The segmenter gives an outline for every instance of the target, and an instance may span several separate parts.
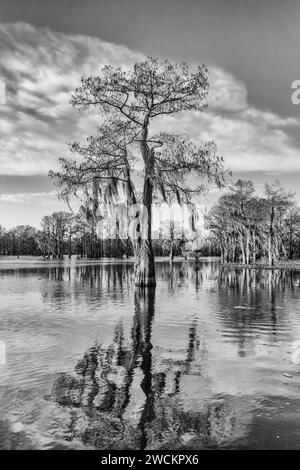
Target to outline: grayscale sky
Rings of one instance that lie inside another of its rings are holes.
[[[0,105],[0,224],[7,227],[27,223],[38,226],[41,216],[64,207],[56,198],[55,189],[47,177],[48,169],[57,167],[58,156],[67,155],[67,142],[86,136],[96,127],[96,116],[85,116],[72,109],[68,103],[71,92],[78,84],[81,76],[96,74],[105,63],[128,65],[150,54],[193,64],[204,63],[209,66],[211,87],[208,112],[204,115],[184,116],[173,124],[189,133],[194,140],[214,139],[228,166],[233,170],[233,177],[253,178],[259,191],[263,191],[263,182],[279,178],[286,187],[299,193],[297,197],[300,202],[299,178],[300,174],[300,106],[291,104],[291,83],[300,77],[300,0],[150,0],[58,0],[0,0],[0,76],[5,79],[7,90],[5,105]]]

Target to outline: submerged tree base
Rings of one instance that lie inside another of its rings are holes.
[[[136,279],[135,282],[135,286],[140,287],[154,287],[156,286],[156,282],[155,278],[144,278],[142,279]]]
[[[153,287],[156,285],[155,270],[155,259],[152,245],[151,240],[145,240],[139,248],[136,255],[135,262],[134,270],[135,274],[135,285],[139,287]]]
[[[135,285],[138,287],[155,287],[156,283],[155,272],[150,274],[148,270],[140,270],[138,267],[135,271]]]

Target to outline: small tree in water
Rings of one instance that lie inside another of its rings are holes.
[[[213,141],[197,147],[185,136],[162,132],[158,134],[152,131],[154,121],[161,120],[157,124],[161,130],[167,121],[160,118],[190,111],[204,111],[208,89],[208,81],[206,66],[200,66],[192,72],[186,64],[178,64],[149,57],[147,61],[135,65],[130,71],[106,65],[99,76],[82,79],[81,87],[76,89],[71,99],[72,106],[87,109],[94,109],[102,115],[102,123],[96,135],[88,139],[87,145],[83,147],[74,143],[71,150],[80,154],[83,159],[78,165],[70,160],[62,159],[62,173],[51,173],[68,192],[77,190],[80,185],[92,184],[95,197],[95,186],[98,186],[97,194],[102,197],[106,193],[106,198],[115,196],[120,184],[126,186],[130,203],[136,204],[136,197],[132,177],[133,171],[142,167],[142,186],[141,202],[147,215],[147,227],[143,231],[143,236],[138,236],[134,244],[135,258],[135,284],[141,286],[155,286],[155,274],[154,255],[151,238],[152,221],[151,214],[154,197],[159,197],[169,203],[173,201],[189,203],[205,189],[204,181],[212,181],[219,185],[223,182],[222,158],[216,155],[216,150]]]

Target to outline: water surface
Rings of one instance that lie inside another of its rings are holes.
[[[300,295],[300,272],[230,269],[221,268],[216,261],[203,259],[197,265],[191,261],[157,262],[157,289],[135,290],[133,283],[133,267],[131,262],[94,262],[67,260],[59,263],[33,259],[0,258],[0,339],[6,347],[6,363],[0,366],[0,449],[114,448],[153,449],[249,448],[288,449],[300,448],[300,341]]]

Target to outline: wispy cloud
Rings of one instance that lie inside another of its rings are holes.
[[[8,193],[0,194],[0,202],[9,203],[28,204],[33,205],[44,206],[48,206],[52,204],[57,205],[59,204],[56,191],[49,192],[29,193]]]

